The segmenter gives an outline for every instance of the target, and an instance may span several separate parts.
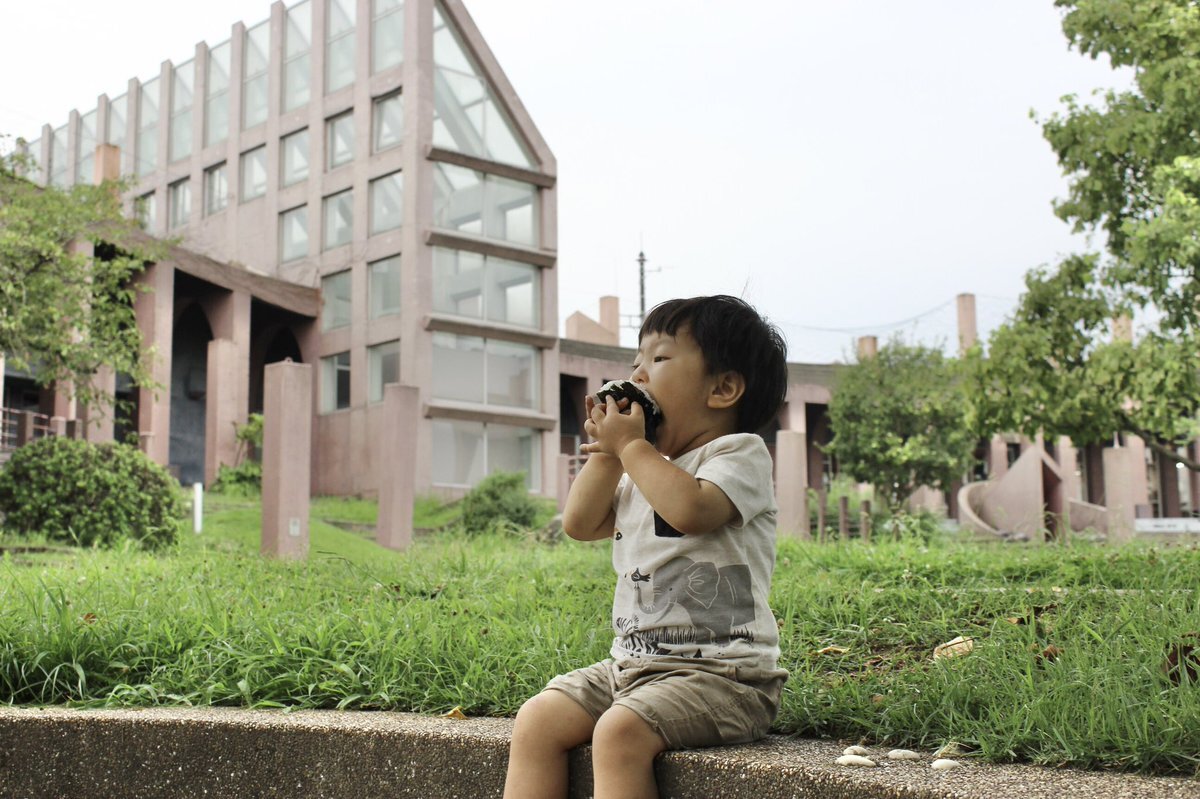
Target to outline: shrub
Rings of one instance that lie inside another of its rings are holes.
[[[114,443],[94,444],[80,440],[57,437],[41,439],[16,450],[0,475],[0,506],[6,530],[19,534],[43,534],[45,538],[88,546],[108,546],[129,539],[150,550],[174,542],[185,513],[178,483],[163,469],[134,447]]]
[[[538,514],[539,507],[537,501],[529,494],[524,473],[520,472],[513,473],[497,471],[480,481],[464,498],[461,504],[462,512],[462,525],[467,532],[474,533],[500,530],[509,531],[528,528],[533,524]]]
[[[262,489],[262,467],[259,459],[263,442],[263,414],[250,414],[247,424],[236,426],[236,436],[238,443],[237,465],[233,466],[223,464],[219,466],[217,475],[210,489],[214,493],[242,496],[252,496],[260,494]]]

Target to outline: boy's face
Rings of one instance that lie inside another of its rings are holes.
[[[650,393],[663,412],[663,421],[658,430],[657,449],[670,456],[686,450],[696,437],[707,432],[709,413],[708,401],[716,380],[709,373],[701,350],[687,327],[681,327],[675,336],[652,332],[642,338],[630,380]]]

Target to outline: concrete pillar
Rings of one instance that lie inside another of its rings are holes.
[[[171,360],[173,338],[174,268],[169,264],[162,262],[149,265],[135,280],[149,287],[150,291],[138,291],[134,301],[135,313],[144,348],[154,350],[149,372],[153,382],[162,387],[157,394],[152,388],[139,388],[137,427],[142,449],[156,463],[166,467],[169,461]]]
[[[1175,461],[1159,453],[1155,453],[1159,491],[1159,516],[1168,518],[1181,517],[1181,509],[1178,468]]]
[[[1077,470],[1077,449],[1069,437],[1060,436],[1056,447],[1057,461],[1063,482],[1063,491],[1064,501],[1075,500],[1084,500],[1082,489],[1082,477]]]
[[[1111,328],[1113,341],[1121,341],[1132,342],[1132,321],[1131,317],[1123,315],[1113,319]]]
[[[958,294],[956,299],[959,349],[959,354],[962,355],[976,344],[978,336],[975,295],[968,293]]]
[[[1008,472],[1007,449],[1007,442],[999,435],[994,435],[989,443],[989,479],[998,479],[1004,476]]]
[[[381,546],[397,550],[406,549],[412,542],[416,465],[412,454],[416,439],[420,413],[420,393],[418,388],[399,384],[389,384],[384,387],[384,417],[382,427],[382,446],[380,455],[379,504],[376,539]]]
[[[81,406],[80,417],[85,423],[84,437],[91,442],[106,442],[114,440],[114,427],[116,378],[115,373],[110,366],[100,366],[91,382],[93,392],[102,395],[107,399],[99,399],[94,403]]]
[[[33,441],[35,434],[36,414],[30,411],[20,412],[18,417],[17,436],[16,446],[19,448]]]
[[[5,379],[5,371],[6,371],[4,354],[0,354],[0,407],[7,407],[5,401],[4,383]]]
[[[264,407],[262,522],[261,553],[275,557],[305,559],[309,546],[310,455],[312,435],[312,366],[288,361],[268,365],[265,370]]]
[[[862,336],[857,339],[857,356],[860,361],[877,356],[878,350],[878,340],[876,336]]]
[[[94,180],[97,185],[106,180],[118,180],[121,174],[120,151],[118,145],[108,144],[99,144],[96,148],[94,167]]]
[[[1146,460],[1146,444],[1140,437],[1126,434],[1123,448],[1130,450],[1132,461],[1125,478],[1129,481],[1133,495],[1135,506],[1141,506],[1143,515],[1149,515],[1150,506],[1148,472]]]
[[[619,338],[620,332],[619,303],[619,297],[606,295],[601,297],[599,301],[600,309],[600,325]]]
[[[241,388],[246,382],[247,371],[239,356],[241,348],[234,342],[225,338],[215,338],[208,343],[207,362],[207,388],[205,402],[205,456],[204,481],[210,486],[217,476],[220,465],[236,466],[238,447],[235,426],[246,422],[246,406]]]
[[[1123,543],[1132,539],[1134,532],[1135,511],[1137,502],[1133,484],[1129,477],[1135,471],[1144,472],[1144,465],[1139,453],[1128,447],[1111,447],[1103,449],[1104,487],[1108,518],[1108,541],[1112,543]]]
[[[807,437],[805,433],[793,430],[780,430],[776,433],[775,456],[775,489],[778,508],[777,527],[780,536],[811,538],[807,506],[808,469],[807,458]]]
[[[1188,472],[1188,484],[1189,490],[1188,494],[1190,501],[1190,510],[1194,515],[1200,507],[1200,473],[1189,469]],[[1200,442],[1194,441],[1188,446],[1188,455],[1194,462],[1200,455]]]

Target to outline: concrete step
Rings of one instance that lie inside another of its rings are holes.
[[[161,708],[130,710],[72,710],[57,708],[0,708],[0,799],[38,799],[54,797],[123,797],[145,799],[203,796],[212,799],[275,797],[333,799],[499,797],[502,793],[512,721],[508,719],[455,720],[400,713],[336,711],[256,711],[228,708]],[[752,745],[666,753],[655,764],[662,799],[709,797],[757,799],[1061,799],[1065,797],[1162,799],[1200,796],[1200,778],[1159,778],[1019,765],[991,765],[964,759],[962,768],[944,772],[931,771],[932,754],[910,762],[885,760],[883,748],[872,748],[879,768],[858,769],[834,765],[845,744],[774,736]],[[571,797],[591,797],[590,750],[585,746],[572,753]]]

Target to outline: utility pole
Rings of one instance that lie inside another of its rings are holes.
[[[637,260],[639,264],[640,305],[640,318],[644,321],[646,314],[645,274],[645,268],[646,258],[643,251],[639,251]]]

